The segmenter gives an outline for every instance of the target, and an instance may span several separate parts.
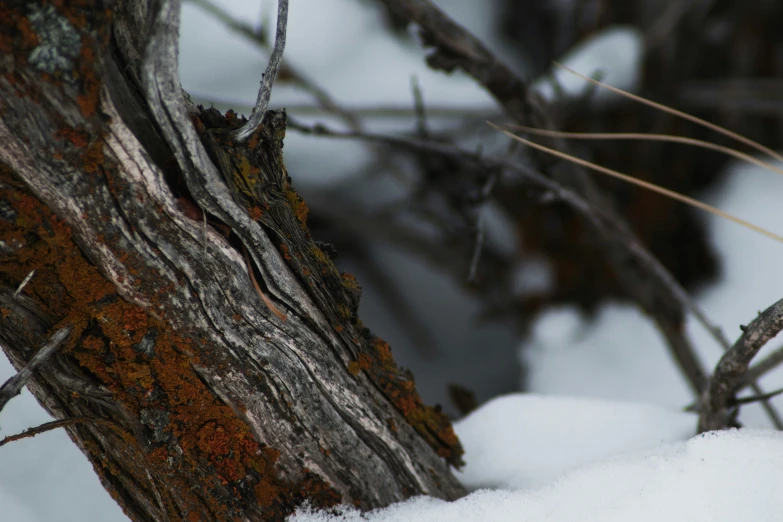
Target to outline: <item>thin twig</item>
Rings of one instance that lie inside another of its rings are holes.
[[[634,133],[589,133],[565,132],[541,129],[511,124],[506,124],[502,126],[514,130],[536,135],[586,140],[635,140],[669,142],[691,145],[720,152],[783,176],[783,169],[768,162],[763,161],[734,149],[702,140],[666,134]]]
[[[728,425],[730,404],[739,388],[753,358],[763,346],[783,329],[783,300],[780,300],[765,310],[745,328],[743,333],[730,350],[725,353],[717,365],[709,384],[700,400],[700,407],[699,432],[723,429]]]
[[[313,96],[317,104],[316,108],[322,111],[337,115],[353,130],[359,130],[361,126],[358,115],[342,107],[332,98],[330,94],[287,60],[280,65],[279,76],[288,80]],[[256,30],[249,24],[232,16],[220,7],[207,0],[189,0],[214,16],[229,28],[265,50],[269,48],[265,33]],[[210,103],[219,103],[230,106],[235,109],[245,104],[218,100],[214,100]],[[291,112],[296,112],[300,108],[287,107]]]
[[[267,109],[273,85],[277,77],[285,46],[288,14],[288,0],[278,0],[278,13],[274,47],[262,79],[254,111],[246,123],[235,132],[235,138],[240,143],[246,141],[260,126]]]
[[[476,219],[476,226],[475,243],[468,273],[467,281],[472,283],[475,279],[479,261],[484,241],[484,225],[479,213]]]
[[[307,103],[285,105],[286,112],[302,116],[310,116],[328,114],[335,114],[345,120],[344,112],[353,121],[362,118],[393,119],[410,119],[416,117],[416,108],[407,105],[383,104],[342,106],[335,109],[324,106],[319,100],[317,104]],[[494,117],[500,117],[500,112],[494,107],[477,108],[473,106],[464,106],[428,103],[426,109],[428,117],[432,118],[453,119],[471,118],[483,122],[490,115]],[[239,112],[253,108],[245,101],[223,97],[190,92],[191,99],[197,104],[230,107]],[[280,76],[289,77],[284,63],[280,71]]]
[[[783,388],[778,388],[778,389],[765,393],[761,395],[756,395],[745,397],[739,398],[735,398],[730,402],[730,406],[750,404],[761,401],[766,401],[783,394]]]
[[[507,136],[528,146],[593,170],[641,187],[679,201],[729,220],[765,236],[783,244],[783,237],[719,209],[695,199],[657,185],[602,166],[522,138],[488,121],[487,123]]]
[[[622,96],[664,112],[682,118],[731,138],[771,157],[783,163],[783,157],[775,151],[752,140],[715,124],[659,103],[654,102],[642,97],[604,83],[579,73],[555,61],[555,65],[569,72],[586,81],[600,86]]]
[[[19,434],[8,436],[0,440],[0,447],[12,442],[23,439],[33,437],[40,434],[60,428],[80,423],[103,423],[113,426],[116,424],[106,419],[95,418],[91,417],[80,416],[61,420],[51,421],[26,430]]]
[[[17,395],[32,377],[41,365],[42,365],[52,356],[68,337],[73,330],[73,326],[69,325],[58,330],[53,334],[47,342],[17,374],[6,381],[0,388],[0,410],[1,412],[10,399]]]
[[[36,271],[35,269],[32,269],[20,284],[16,290],[13,295],[13,298],[16,298],[30,281],[33,277]]]

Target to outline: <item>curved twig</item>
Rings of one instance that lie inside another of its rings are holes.
[[[763,346],[783,329],[783,298],[765,310],[744,329],[744,333],[736,342],[729,351],[724,354],[718,364],[706,390],[701,396],[700,407],[699,432],[723,429],[728,426],[730,404],[743,382],[751,361]]]
[[[246,123],[236,131],[235,137],[238,142],[246,141],[260,126],[267,109],[273,85],[280,67],[285,46],[288,12],[288,0],[278,0],[278,13],[274,47],[262,79],[254,111]]]

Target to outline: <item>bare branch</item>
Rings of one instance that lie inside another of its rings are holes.
[[[783,329],[783,300],[780,300],[765,310],[745,328],[743,334],[732,347],[720,360],[706,390],[701,397],[699,428],[699,432],[722,429],[728,425],[730,404],[743,382],[751,361],[762,347]]]
[[[315,108],[320,112],[332,113],[343,119],[350,128],[357,130],[361,128],[360,120],[357,114],[339,105],[328,92],[317,84],[303,72],[286,61],[280,65],[279,76],[285,78],[312,95],[317,104]],[[188,0],[214,16],[227,27],[260,47],[268,50],[269,46],[264,32],[255,30],[250,24],[234,17],[219,6],[208,0]],[[230,106],[236,110],[244,105],[243,101],[232,102],[215,100],[216,103],[220,103]],[[289,111],[296,112],[303,110],[311,110],[315,107],[295,108],[287,107]]]
[[[33,376],[41,365],[43,365],[57,350],[64,342],[73,330],[73,326],[69,325],[58,330],[52,335],[47,343],[36,353],[25,367],[14,376],[7,380],[0,388],[0,412],[5,406],[14,396],[18,395],[21,390]]]
[[[703,391],[706,380],[706,374],[684,329],[684,314],[686,309],[697,309],[675,278],[654,257],[641,247],[623,218],[613,209],[610,200],[604,196],[585,171],[577,167],[559,170],[553,159],[537,155],[536,159],[544,173],[537,175],[548,180],[558,179],[558,196],[568,187],[567,197],[572,200],[577,194],[581,195],[580,204],[587,204],[585,216],[595,232],[593,240],[606,255],[624,289],[654,321],[667,340],[669,350],[697,396]],[[417,24],[422,31],[424,45],[433,49],[426,61],[431,67],[449,72],[457,68],[463,69],[489,91],[518,124],[547,129],[553,128],[546,102],[528,88],[528,84],[498,59],[476,38],[461,26],[450,19],[429,0],[382,0],[391,11]],[[568,149],[562,139],[552,138],[553,148],[563,151]],[[596,208],[601,208],[602,219],[597,219]]]
[[[503,106],[509,115],[520,123],[535,121],[539,123],[544,116],[541,105],[529,91],[527,83],[513,72],[509,67],[499,60],[474,36],[464,28],[452,20],[428,0],[382,0],[392,12],[416,23],[422,31],[425,46],[433,48],[427,58],[427,63],[433,68],[450,72],[457,68],[461,68],[473,77],[493,95]]]
[[[28,438],[57,429],[81,423],[96,423],[111,424],[111,420],[86,417],[76,417],[60,420],[51,421],[28,429],[18,434],[8,436],[0,440],[0,447],[12,442]]]
[[[475,243],[467,278],[468,283],[475,280],[478,265],[480,258],[481,252],[484,242],[484,225],[480,216],[478,216],[476,222]]]
[[[237,130],[235,135],[238,142],[244,142],[254,133],[261,124],[267,109],[273,85],[277,77],[285,46],[288,12],[288,0],[278,0],[278,13],[274,47],[262,80],[253,114],[244,125]]]

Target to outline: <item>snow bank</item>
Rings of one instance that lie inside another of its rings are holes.
[[[422,497],[362,516],[357,511],[347,510],[340,514],[302,512],[290,518],[290,522],[348,522],[368,520],[374,522],[453,522],[457,521],[498,522],[697,522],[778,521],[783,513],[783,496],[779,493],[783,482],[783,433],[766,430],[744,430],[709,433],[687,441],[668,445],[629,456],[615,457],[583,468],[546,487],[519,491],[481,490],[453,503]],[[523,447],[526,441],[520,439],[518,447]],[[509,456],[515,451],[508,448]]]
[[[456,475],[468,489],[491,488],[518,489],[546,484],[558,478],[566,471],[613,455],[649,448],[665,443],[685,440],[696,433],[697,416],[650,404],[524,394],[514,394],[492,400],[455,425],[455,431],[464,445],[466,466]]]

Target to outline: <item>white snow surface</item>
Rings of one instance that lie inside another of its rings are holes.
[[[366,520],[374,522],[486,522],[695,522],[778,521],[783,513],[783,496],[779,494],[783,479],[783,434],[775,431],[746,429],[741,431],[713,432],[682,442],[665,445],[628,455],[606,459],[572,472],[551,484],[538,488],[515,490],[481,490],[453,503],[421,497],[364,515],[349,509],[340,514],[302,511],[288,520],[292,522],[350,522]],[[503,454],[514,459],[514,448],[503,448]],[[579,444],[578,430],[574,430],[573,444]],[[523,413],[514,410],[509,402],[508,415]],[[520,440],[517,448],[522,448],[527,441]]]
[[[538,395],[519,393],[496,398],[453,425],[464,448],[466,466],[456,475],[468,489],[492,488],[519,489],[542,485],[553,481],[569,470],[614,455],[649,448],[665,443],[685,440],[696,433],[697,416],[652,404]]]

